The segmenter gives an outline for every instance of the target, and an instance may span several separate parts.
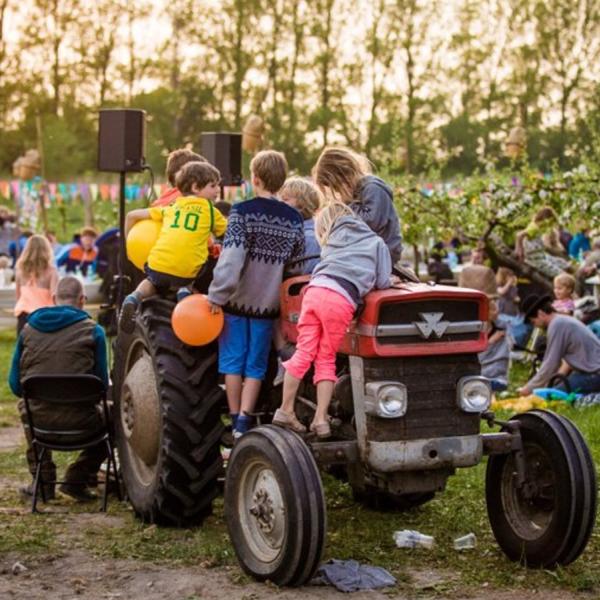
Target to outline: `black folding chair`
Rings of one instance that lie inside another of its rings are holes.
[[[42,500],[46,501],[44,486],[49,483],[58,484],[66,481],[44,481],[41,470],[43,459],[47,450],[64,451],[80,451],[104,443],[107,450],[107,469],[102,506],[101,510],[105,512],[107,507],[108,489],[112,465],[118,499],[122,500],[109,415],[105,385],[97,376],[84,374],[72,375],[36,375],[25,378],[22,383],[23,396],[30,433],[32,447],[35,459],[35,473],[33,487],[32,512],[37,512],[38,493],[41,488]],[[98,419],[98,427],[94,430],[85,429],[53,428],[36,426],[31,404],[33,400],[37,405],[46,404],[59,414],[63,407],[71,409],[75,406],[83,410],[87,407],[94,409],[100,404],[103,417]]]

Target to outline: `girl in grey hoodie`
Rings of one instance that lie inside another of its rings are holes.
[[[328,409],[337,376],[335,366],[336,354],[361,299],[372,289],[384,289],[391,286],[391,260],[389,251],[382,239],[377,235],[343,203],[335,202],[325,207],[316,217],[315,232],[318,240],[322,247],[321,260],[314,270],[309,284],[303,297],[301,312],[298,324],[298,336],[295,354],[282,365],[286,371],[284,379],[282,404],[273,417],[273,424],[301,433],[307,430],[298,420],[294,412],[295,398],[300,383],[313,362],[315,374],[313,380],[317,388],[317,408],[310,430],[322,439],[331,435],[328,414]]]
[[[391,187],[380,178],[371,174],[371,166],[367,158],[346,148],[338,147],[327,147],[321,154],[313,170],[314,181],[327,199],[339,201],[349,205],[357,216],[361,218],[375,233],[381,237],[387,246],[393,263],[400,259],[402,250],[402,240],[400,228],[400,222],[393,203],[393,193]]]

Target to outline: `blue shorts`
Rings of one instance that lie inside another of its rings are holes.
[[[256,379],[263,380],[267,370],[272,338],[274,319],[260,319],[243,316],[239,316],[225,313],[223,330],[219,338],[219,373],[227,375],[239,375]]]

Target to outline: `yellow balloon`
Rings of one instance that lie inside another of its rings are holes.
[[[149,254],[159,235],[162,224],[161,222],[146,219],[139,221],[133,226],[128,235],[126,245],[128,258],[138,269],[143,270],[144,266],[147,261]]]

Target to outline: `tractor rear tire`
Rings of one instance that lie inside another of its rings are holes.
[[[583,552],[590,538],[596,515],[596,472],[587,444],[575,425],[563,416],[546,411],[538,410],[514,416],[511,420],[519,421],[522,440],[526,482],[521,486],[517,485],[516,478],[517,469],[515,454],[490,455],[486,476],[486,497],[489,520],[498,544],[510,559],[531,567],[550,568],[570,564]]]
[[[213,500],[219,493],[218,477],[222,474],[220,440],[224,429],[221,419],[221,408],[224,404],[224,394],[218,384],[216,343],[197,348],[186,345],[175,336],[171,326],[171,315],[174,303],[166,299],[154,298],[142,303],[136,319],[135,330],[130,336],[120,333],[116,343],[114,376],[115,426],[122,473],[128,497],[137,514],[143,521],[174,526],[198,525],[211,513]]]
[[[258,427],[243,435],[234,447],[228,463],[225,490],[225,516],[231,540],[240,565],[245,572],[260,581],[269,580],[279,586],[299,586],[311,579],[320,561],[326,537],[326,511],[320,475],[311,452],[301,438],[295,433],[270,425]]]

